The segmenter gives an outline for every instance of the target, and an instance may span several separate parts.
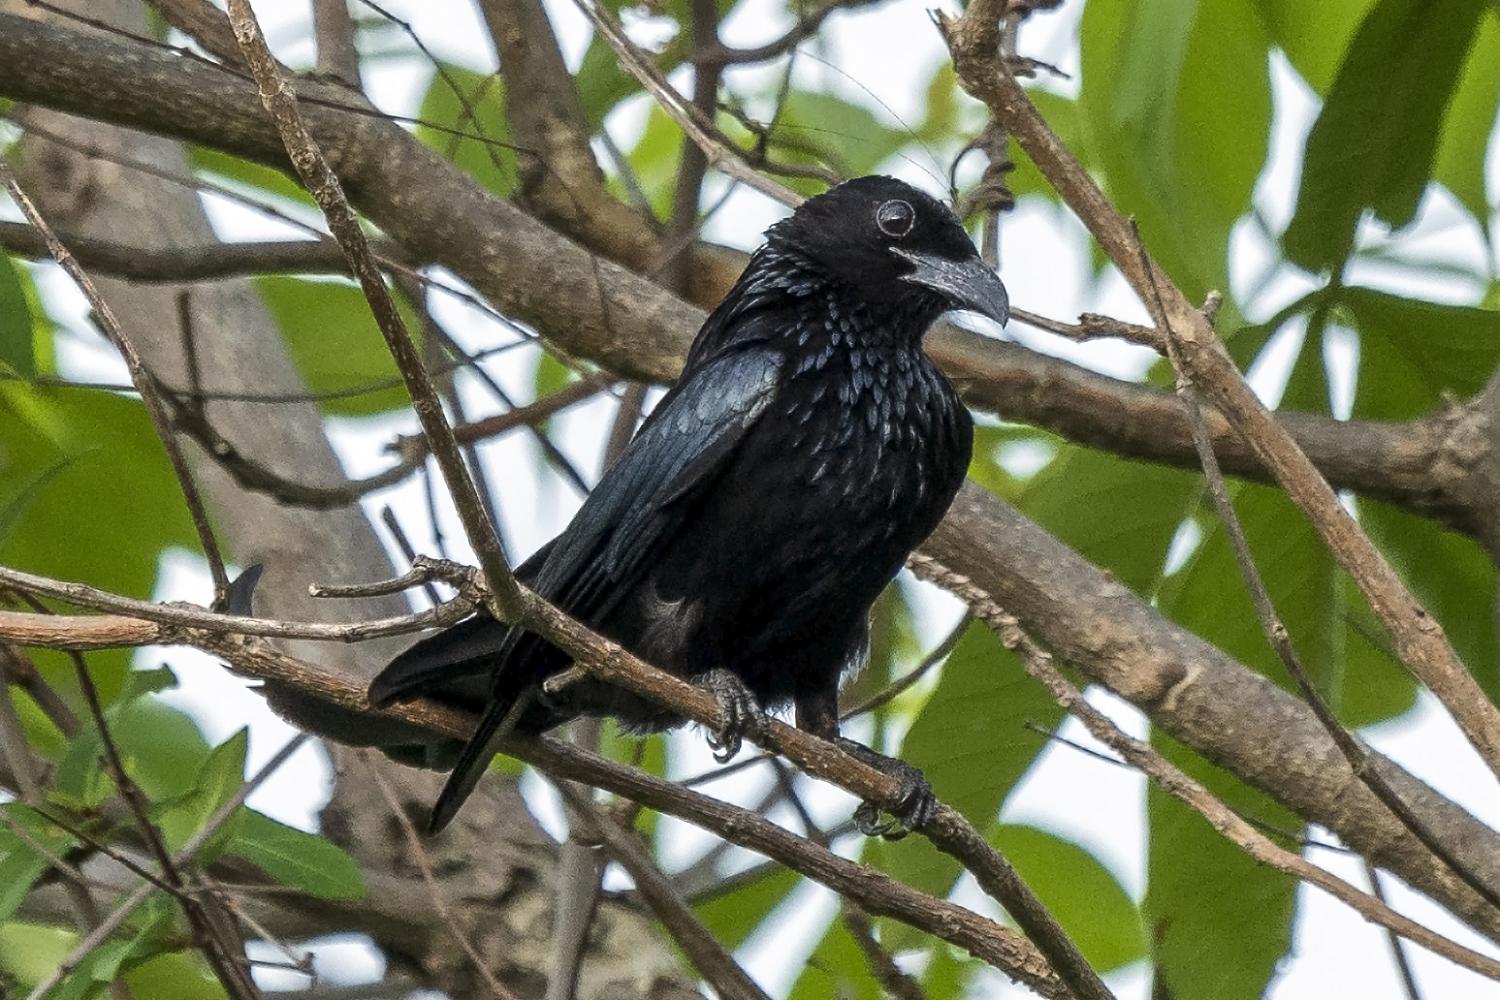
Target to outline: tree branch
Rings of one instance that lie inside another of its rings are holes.
[[[625,378],[662,383],[675,377],[688,343],[705,315],[647,280],[580,249],[506,202],[491,197],[474,180],[394,126],[356,108],[342,109],[348,93],[306,83],[327,102],[303,107],[305,116],[363,210],[406,249],[406,259],[439,261],[471,284],[502,310]],[[238,77],[143,46],[0,14],[0,91],[2,95],[174,135],[286,169],[285,153],[248,87]],[[1189,468],[1197,465],[1185,412],[1171,393],[1114,379],[949,325],[933,332],[927,345],[972,406],[1058,432],[1080,443]],[[1489,506],[1463,487],[1473,462],[1454,462],[1447,444],[1467,427],[1466,415],[1455,410],[1408,424],[1334,420],[1311,414],[1283,414],[1282,421],[1337,486],[1392,502],[1475,535],[1493,518]],[[1262,460],[1216,410],[1207,415],[1225,471],[1262,480],[1271,478]],[[711,282],[698,285],[704,266],[695,266],[695,301],[715,301],[738,273],[745,258],[722,251]],[[657,250],[638,266],[649,269]]]
[[[442,471],[471,546],[478,557],[494,605],[491,609],[497,619],[514,622],[521,619],[521,593],[467,468],[439,400],[370,249],[367,240],[335,174],[302,120],[296,96],[287,86],[267,46],[248,0],[230,0],[229,16],[242,52],[259,86],[263,104],[274,121],[298,174],[325,214],[332,234],[344,251],[370,305],[377,324],[405,381],[430,449]]]
[[[1028,673],[1048,690],[1063,708],[1080,720],[1094,737],[1112,748],[1166,792],[1200,814],[1221,834],[1256,860],[1325,890],[1369,920],[1486,977],[1500,982],[1500,961],[1469,949],[1396,912],[1380,900],[1306,860],[1301,855],[1282,848],[1233,811],[1206,788],[1143,741],[1130,737],[1084,699],[1083,695],[1057,669],[1050,654],[1035,643],[1016,620],[971,581],[930,560],[917,561],[918,574],[957,594],[1008,648],[1018,652]]]
[[[1441,625],[1426,612],[1343,506],[1326,480],[1250,389],[1205,318],[1138,245],[1131,228],[1039,114],[998,54],[998,22],[1004,12],[1004,0],[976,0],[958,20],[940,14],[937,20],[952,53],[955,68],[965,89],[988,105],[1097,240],[1144,302],[1159,296],[1164,318],[1171,323],[1184,359],[1202,390],[1233,423],[1323,538],[1340,565],[1350,574],[1391,636],[1402,661],[1439,698],[1492,771],[1500,777],[1500,715],[1447,640]]]

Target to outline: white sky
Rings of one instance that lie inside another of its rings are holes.
[[[1108,865],[1137,900],[1145,892],[1144,785],[1142,777],[1054,744],[1009,799],[1002,818],[1053,829],[1085,846]],[[798,66],[803,83],[826,86],[862,102],[871,94],[906,122],[920,118],[924,87],[944,54],[923,2],[893,0],[866,12],[835,15],[824,29],[821,55],[841,72],[804,58]],[[1116,278],[1092,293],[1085,282],[1087,248],[1079,224],[1041,204],[1025,202],[1003,222],[1002,268],[1014,301],[1029,310],[1064,318],[1092,310],[1145,322],[1145,312]],[[1303,887],[1294,949],[1269,995],[1277,1000],[1314,1000],[1338,993],[1375,1000],[1403,998],[1383,935],[1341,904]],[[1439,707],[1425,697],[1410,714],[1365,733],[1371,743],[1493,825],[1500,821],[1500,789]],[[175,650],[142,652],[143,663],[171,662],[183,685],[168,698],[192,711],[214,741],[251,726],[251,769],[268,759],[293,733],[254,694],[200,653]],[[484,461],[505,486],[501,502],[508,540],[524,555],[562,527],[579,502],[569,486],[554,480],[537,486],[535,449],[523,434],[484,445]],[[788,989],[834,907],[829,892],[806,886],[740,955],[773,995]],[[1278,226],[1291,214],[1301,146],[1317,105],[1293,71],[1278,61],[1274,71],[1277,117],[1272,159],[1261,180],[1256,201]],[[389,0],[385,6],[408,21],[440,56],[487,70],[495,64],[471,4]],[[252,797],[254,807],[310,829],[329,786],[322,752],[308,748]],[[1435,259],[1485,266],[1479,236],[1445,194],[1430,195],[1408,245]],[[335,421],[334,439],[352,476],[377,471],[387,462],[380,450],[395,430],[415,430],[413,420]],[[751,191],[737,192],[706,229],[710,238],[750,249],[782,209]],[[1022,35],[1022,51],[1076,73],[1075,26],[1081,4],[1073,0],[1060,13],[1037,16]],[[387,110],[413,114],[431,68],[421,60],[386,58],[366,76],[373,96]],[[573,409],[556,420],[560,445],[587,475],[595,469],[611,407],[602,401]],[[1141,352],[1118,344],[1071,345],[1030,330],[1011,328],[1021,342],[1114,374],[1138,373],[1146,362]],[[1407,949],[1427,997],[1500,998],[1500,988],[1412,946]],[[295,63],[308,59],[307,0],[258,0],[256,7],[283,57]],[[723,30],[729,44],[756,44],[786,27],[779,0],[745,0]],[[318,946],[321,967],[332,982],[377,979],[382,970],[367,948],[348,938]],[[211,589],[200,561],[181,553],[167,556],[157,598],[200,600]],[[1481,951],[1500,953],[1425,899],[1392,882],[1392,904]],[[295,236],[242,209],[214,199],[210,209],[222,237],[236,239]],[[1241,291],[1262,276],[1271,251],[1247,224],[1235,232],[1232,282]],[[420,488],[413,482],[374,496],[368,508],[393,505],[420,549],[429,543]],[[495,326],[476,312],[437,298],[438,313],[463,344],[481,346],[497,343]],[[53,314],[75,329],[87,329],[80,300],[52,267],[37,270]],[[1435,299],[1472,301],[1475,291],[1383,271],[1365,278]],[[587,36],[583,18],[568,0],[548,0],[565,47],[575,66]],[[93,378],[123,375],[113,360],[72,340],[62,358],[75,374]],[[534,355],[519,350],[491,369],[508,389],[527,398]],[[712,764],[698,733],[688,733],[673,742],[673,771],[693,774]],[[952,600],[922,588],[918,594],[928,638],[941,635],[956,613]],[[1278,357],[1255,372],[1257,388],[1273,400],[1300,333],[1275,346]],[[1307,277],[1281,272],[1255,312],[1263,316],[1310,288]],[[625,148],[644,119],[645,103],[635,99],[612,116],[607,127]],[[1150,973],[1140,966],[1109,977],[1122,1000],[1147,1000]],[[706,834],[675,822],[671,857],[687,860],[712,843]],[[1351,342],[1333,352],[1336,404],[1351,399]],[[1139,712],[1098,690],[1091,698],[1134,733],[1145,733]],[[848,814],[849,799],[838,792],[819,792],[809,797],[820,818],[835,821]],[[1356,861],[1317,850],[1311,858],[1362,887],[1366,880]],[[920,151],[886,169],[936,191]],[[716,785],[715,792],[749,803],[764,786],[754,777]],[[559,829],[556,804],[539,781],[527,789],[551,830]],[[661,22],[628,22],[641,40],[661,39]],[[1500,159],[1491,143],[1490,191],[1500,190]],[[266,987],[300,989],[298,977],[266,976]],[[964,902],[993,911],[977,891],[959,891]],[[470,382],[464,387],[475,408],[490,404]],[[1070,721],[1064,735],[1088,744],[1080,727]],[[449,518],[447,537],[462,549],[461,532]],[[1024,995],[998,983],[985,996]],[[708,198],[724,188],[714,179]]]

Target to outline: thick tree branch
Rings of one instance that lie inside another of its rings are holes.
[[[659,382],[672,379],[704,314],[650,282],[570,243],[505,201],[491,197],[474,180],[394,126],[356,109],[339,110],[348,92],[303,84],[336,106],[306,104],[304,115],[358,205],[406,248],[407,259],[440,262],[468,281],[501,309],[628,379]],[[252,88],[236,76],[141,45],[0,14],[0,94],[203,143],[287,169],[284,151],[261,111]],[[929,337],[929,348],[973,406],[1046,428],[1088,445],[1190,468],[1197,464],[1185,411],[1172,394],[1099,375],[1074,365],[949,326]],[[1344,422],[1309,414],[1283,414],[1283,423],[1335,485],[1386,500],[1475,534],[1494,516],[1477,491],[1464,489],[1472,469],[1470,417],[1452,410],[1411,424]],[[1207,415],[1225,471],[1269,480],[1265,465],[1216,410]],[[707,287],[695,290],[696,301],[715,300],[742,265],[743,256],[727,255]],[[653,267],[655,252],[638,267]]]
[[[1229,418],[1324,539],[1335,558],[1356,583],[1390,635],[1403,662],[1439,698],[1492,771],[1500,777],[1500,715],[1448,641],[1441,625],[1427,613],[1341,503],[1329,483],[1250,389],[1205,317],[1146,253],[1141,252],[1135,232],[1045,122],[1000,57],[998,24],[1004,13],[1004,0],[976,0],[960,19],[938,17],[963,87],[988,105],[1098,241],[1143,301],[1159,301],[1162,319],[1171,325],[1184,360],[1202,391]]]
[[[1374,797],[1346,793],[1353,778],[1307,708],[1246,668],[1168,621],[1008,506],[969,486],[930,545],[946,564],[979,581],[1054,649],[1143,709],[1176,738],[1264,789],[1302,815],[1320,822],[1485,932],[1500,938],[1500,917],[1440,869],[1427,851],[1397,828]],[[308,106],[307,114],[362,208],[419,259],[442,260],[508,313],[568,339],[570,347],[631,378],[670,379],[703,314],[622,268],[596,259],[507,204],[487,196],[478,185],[393,126],[338,108]],[[207,143],[260,161],[286,165],[279,141],[243,80],[147,47],[10,17],[0,17],[0,93]],[[1052,396],[1068,394],[1090,404],[1068,419],[1086,423],[1094,412],[1094,438],[1116,432],[1130,437],[1135,393],[1151,393],[970,335],[960,335],[956,353],[942,336],[931,347],[973,395],[1006,369],[1016,394],[1045,411]],[[1406,799],[1487,881],[1500,886],[1500,839],[1462,810],[1383,758],[1380,762]],[[1171,394],[1156,393],[1153,414],[1173,434],[1175,462],[1196,464],[1185,416]],[[1216,438],[1216,448],[1238,447],[1246,463],[1258,464],[1249,450],[1233,438]],[[610,313],[608,323],[589,289],[597,277]],[[1340,425],[1329,420],[1321,440],[1334,449]],[[1361,438],[1353,437],[1343,462],[1355,464]],[[1145,457],[1156,457],[1153,442],[1135,440]],[[1416,490],[1402,502],[1418,507]],[[998,382],[990,406],[1008,383]],[[1227,458],[1225,468],[1245,471]]]
[[[1353,908],[1365,918],[1491,980],[1500,981],[1500,961],[1463,946],[1390,908],[1383,900],[1366,893],[1276,843],[1236,813],[1199,782],[1165,758],[1148,743],[1129,736],[1085,700],[1082,693],[1067,680],[1047,653],[1026,634],[1019,622],[968,580],[924,558],[914,566],[920,576],[935,582],[961,597],[1007,648],[1017,651],[1028,673],[1048,690],[1062,707],[1079,719],[1096,739],[1110,747],[1167,793],[1202,815],[1221,834],[1258,861],[1316,886]]]
[[[519,588],[442,409],[439,400],[352,209],[338,179],[304,123],[296,95],[289,89],[264,39],[248,0],[230,0],[229,15],[239,45],[260,89],[261,100],[272,119],[302,181],[322,209],[335,239],[344,251],[372,309],[372,313],[412,397],[413,405],[432,453],[443,473],[472,549],[477,554],[494,604],[491,610],[501,620],[517,621],[522,607]]]
[[[512,737],[502,741],[501,750],[559,777],[587,783],[703,826],[733,843],[772,857],[844,895],[872,914],[890,916],[956,944],[1050,997],[1070,996],[1034,946],[1015,933],[954,904],[925,895],[893,879],[792,834],[760,816],[556,741]],[[464,739],[472,732],[474,720],[461,711],[423,700],[372,713],[365,699],[366,682],[280,652],[259,638],[215,630],[191,629],[171,638],[174,643],[192,645],[225,658],[237,672],[271,681],[337,708],[400,721],[443,736]],[[616,677],[649,678],[649,687],[695,718],[714,722],[718,709],[713,697],[674,677],[646,666],[612,644],[587,636],[589,656]],[[898,792],[892,779],[843,754],[832,745],[778,723],[798,749],[790,757],[818,754],[818,763],[808,767],[861,794],[880,792],[883,800],[893,802]],[[13,617],[0,613],[0,635]]]

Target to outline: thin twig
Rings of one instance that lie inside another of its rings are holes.
[[[157,888],[149,881],[141,884],[133,891],[65,956],[55,969],[41,979],[27,996],[26,1000],[41,1000],[97,947],[104,943]],[[174,863],[183,865],[190,864],[197,852],[243,804],[246,798],[289,759],[309,737],[300,733],[291,740],[212,815],[200,830],[190,837],[180,850],[172,856]]]
[[[677,893],[671,881],[657,866],[632,832],[623,828],[584,794],[564,781],[555,785],[574,812],[586,825],[588,833],[602,841],[611,857],[624,868],[634,882],[638,892],[684,952],[696,971],[713,987],[716,994],[725,1000],[771,1000],[706,929],[691,908]]]
[[[863,701],[844,710],[840,715],[841,722],[866,714],[888,703],[912,687],[934,668],[947,659],[962,639],[972,621],[972,616],[965,614],[945,638],[934,647],[909,671]]]
[[[176,439],[170,412],[157,390],[154,378],[109,305],[102,297],[91,279],[56,235],[19,183],[10,166],[0,159],[0,176],[14,201],[28,220],[45,238],[51,255],[85,295],[98,321],[125,361],[144,407],[161,442],[178,481],[214,581],[216,606],[223,600],[228,588],[227,572],[200,492]]]
[[[926,996],[919,983],[900,968],[876,937],[874,927],[866,914],[851,905],[843,905],[840,910],[840,919],[866,959],[872,971],[887,995],[895,1000],[926,1000]]]
[[[1392,954],[1393,961],[1397,968],[1407,1000],[1422,1000],[1422,995],[1406,952],[1405,944],[1394,931],[1387,928],[1385,932]],[[1370,861],[1364,860],[1364,868],[1371,885],[1371,893],[1383,903],[1388,904],[1378,869]]]
[[[82,584],[59,581],[0,566],[0,583],[21,591],[120,616],[127,620],[43,616],[0,610],[0,640],[48,648],[97,648],[182,643],[181,628],[282,638],[354,642],[454,624],[472,613],[480,599],[478,587],[457,579],[461,589],[455,597],[429,610],[357,623],[302,623],[246,616],[220,614],[182,603],[160,604],[123,597]],[[156,628],[146,628],[141,622],[155,623]],[[70,642],[74,636],[81,641],[76,646]],[[115,640],[105,641],[113,631]]]
[[[370,249],[367,238],[338,181],[301,117],[296,99],[269,50],[249,0],[229,0],[229,15],[237,39],[259,87],[263,104],[273,120],[299,176],[324,213],[331,232],[348,257],[381,332],[404,379],[432,453],[443,472],[455,506],[488,585],[493,615],[500,621],[519,622],[525,617],[522,594],[498,541],[498,537],[469,474],[439,400]]]
[[[418,869],[433,907],[483,983],[496,1000],[517,1000],[516,995],[499,982],[474,947],[466,931],[461,927],[438,886],[426,848],[403,804],[375,761],[370,758],[368,752],[360,752],[360,757],[401,828],[407,843],[410,859]]]
[[[1400,914],[1372,896],[1279,845],[1233,811],[1202,784],[1168,760],[1147,743],[1125,734],[1058,671],[1050,653],[1031,639],[1018,622],[973,581],[950,570],[928,556],[917,556],[908,562],[918,575],[956,594],[996,634],[1002,644],[1018,653],[1026,672],[1045,687],[1063,708],[1080,720],[1095,738],[1113,749],[1167,793],[1202,815],[1214,829],[1257,861],[1323,889],[1372,922],[1392,930],[1419,945],[1485,977],[1500,981],[1500,961],[1471,950]]]
[[[414,568],[419,557],[391,506],[387,505],[382,508],[381,519],[409,566]],[[442,602],[442,598],[431,579],[421,581],[421,586],[430,603],[434,606]]]

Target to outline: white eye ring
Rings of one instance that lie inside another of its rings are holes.
[[[895,238],[905,237],[915,225],[915,211],[908,202],[898,199],[892,199],[881,204],[876,210],[875,219],[878,228],[886,235]]]

